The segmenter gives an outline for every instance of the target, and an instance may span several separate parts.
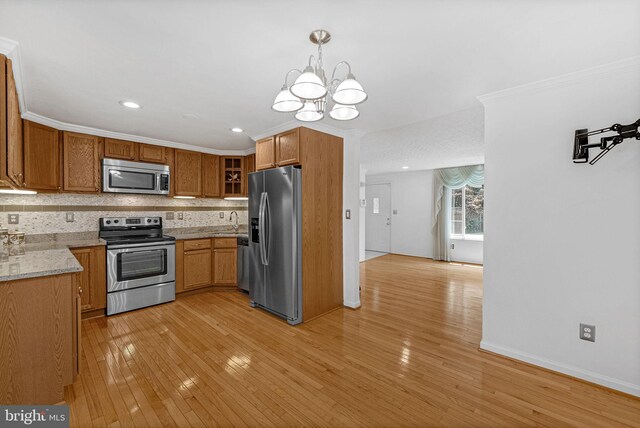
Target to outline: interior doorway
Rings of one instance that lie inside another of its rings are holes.
[[[391,208],[391,184],[376,184],[366,185],[365,248],[365,259],[369,259],[377,256],[386,254],[390,252]]]

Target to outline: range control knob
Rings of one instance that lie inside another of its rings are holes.
[[[111,220],[106,220],[106,224],[111,224]]]
[[[115,224],[119,223],[119,221],[117,218],[115,221],[114,219],[114,223],[117,223]]]
[[[148,222],[146,223],[149,223],[153,220],[150,219],[145,220]]]
[[[154,223],[158,223],[158,220],[156,219],[155,218]]]

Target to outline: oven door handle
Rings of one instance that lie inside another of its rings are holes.
[[[158,243],[148,244],[150,243],[127,244],[113,245],[107,246],[107,250],[126,250],[132,248],[162,249],[171,246],[175,246],[175,242],[171,242],[160,245]]]

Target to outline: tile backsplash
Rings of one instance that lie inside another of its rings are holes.
[[[234,209],[238,214],[239,225],[247,225],[247,201],[229,201],[222,199],[176,199],[162,196],[105,194],[97,195],[61,194],[38,194],[36,195],[0,195],[0,223],[5,227],[29,234],[82,232],[97,231],[99,217],[122,216],[162,216],[165,228],[174,228],[214,226],[230,226],[229,215]],[[9,214],[19,214],[19,224],[8,224]],[[73,222],[67,222],[67,213],[73,213]],[[167,212],[173,213],[173,220],[167,220]],[[183,219],[178,221],[179,213],[183,213]],[[220,213],[225,217],[220,219]]]

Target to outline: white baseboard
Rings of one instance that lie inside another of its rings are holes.
[[[355,309],[359,308],[361,305],[360,301],[359,300],[355,301],[345,301],[347,300],[343,301],[343,306]]]
[[[483,340],[480,344],[481,349],[522,361],[554,371],[611,388],[632,395],[640,397],[640,385],[636,385],[622,380],[617,379],[550,360],[510,348],[489,343]]]

